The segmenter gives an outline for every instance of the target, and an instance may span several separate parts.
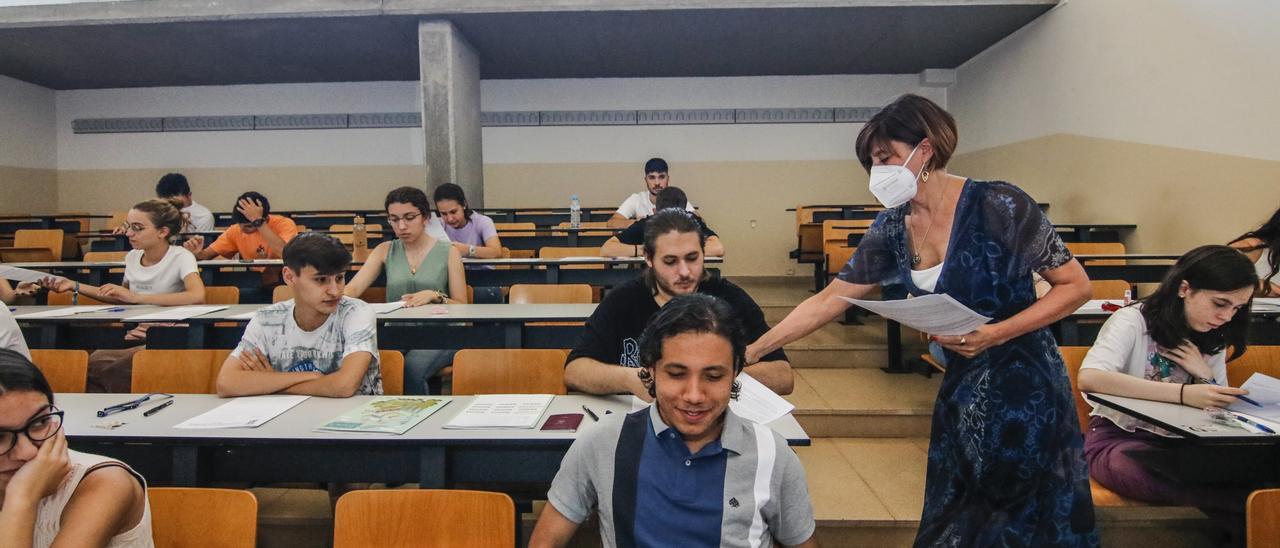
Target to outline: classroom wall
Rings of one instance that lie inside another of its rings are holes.
[[[57,93],[58,204],[63,209],[117,210],[151,195],[155,180],[168,171],[181,170],[190,178],[197,200],[215,210],[228,210],[237,194],[248,189],[265,190],[278,209],[377,208],[389,188],[423,181],[421,130],[397,129],[108,134],[73,134],[72,119],[105,117],[418,111],[417,82],[379,82],[65,91]],[[799,203],[872,200],[865,188],[866,175],[852,158],[852,141],[861,124],[759,124],[698,126],[492,127],[483,130],[487,206],[494,207],[567,206],[571,194],[578,193],[586,206],[617,206],[628,194],[642,190],[642,163],[651,156],[663,156],[672,163],[673,184],[683,187],[730,248],[724,271],[736,275],[806,275],[786,255],[795,245],[793,214],[784,210]],[[919,87],[917,76],[867,76],[481,81],[482,107],[485,111],[528,110],[878,106],[905,92],[926,93],[945,104],[945,90]]]
[[[1139,229],[1127,242],[1133,252],[1180,252],[1205,243],[1223,242],[1262,223],[1280,204],[1280,148],[1275,147],[1274,120],[1280,120],[1280,104],[1273,97],[1280,83],[1273,52],[1280,51],[1280,38],[1271,27],[1280,17],[1280,3],[1264,0],[1206,2],[1195,0],[1070,0],[961,66],[947,99],[960,127],[960,151],[950,166],[959,174],[1013,181],[1052,206],[1049,213],[1056,222],[1134,223]]]
[[[0,75],[0,214],[53,212],[57,207],[55,137],[54,131],[55,115],[55,93],[51,90]]]

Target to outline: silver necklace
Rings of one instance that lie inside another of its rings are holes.
[[[918,265],[923,261],[919,253],[920,243],[915,241],[913,236],[912,240],[913,246],[910,259],[912,268]],[[935,208],[931,207],[929,217],[928,215],[929,224],[921,241],[927,242],[927,238],[931,230],[934,223],[933,218]],[[927,182],[929,173],[926,171],[922,176],[923,182]],[[945,188],[944,190],[943,200],[945,201]]]

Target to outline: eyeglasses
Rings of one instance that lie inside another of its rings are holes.
[[[0,430],[0,456],[7,455],[16,445],[20,434],[25,435],[33,444],[45,441],[53,437],[59,430],[62,424],[64,412],[50,406],[51,412],[34,417],[22,428],[14,430]]]
[[[393,225],[399,224],[402,221],[408,222],[412,222],[423,216],[421,214],[415,213],[409,213],[401,217],[392,216],[388,215],[387,220],[388,224]]]
[[[137,233],[141,232],[151,227],[143,225],[139,223],[134,223],[128,224],[127,222],[123,227],[126,232],[130,232]]]

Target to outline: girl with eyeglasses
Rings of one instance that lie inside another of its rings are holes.
[[[151,520],[144,478],[122,462],[105,457],[69,450],[62,426],[63,412],[55,407],[52,389],[40,370],[25,357],[13,351],[0,349],[0,546],[19,548],[64,546],[152,547]]]
[[[395,240],[383,242],[374,248],[359,271],[346,286],[345,295],[359,299],[385,269],[386,275],[386,299],[390,302],[402,299],[407,307],[435,304],[463,304],[467,302],[465,272],[461,255],[458,249],[428,233],[431,211],[426,192],[414,187],[401,187],[391,191],[384,200],[388,223],[396,236]],[[405,356],[405,394],[426,394],[426,379],[435,375],[452,361],[454,350],[410,350]]]
[[[205,286],[200,276],[195,255],[181,246],[172,244],[171,240],[180,233],[186,221],[177,199],[155,199],[135,204],[126,216],[125,233],[133,249],[126,256],[123,283],[92,286],[61,277],[47,277],[40,284],[58,293],[72,292],[77,305],[81,295],[108,304],[135,304],[173,306],[201,304],[205,302]],[[131,380],[132,356],[143,347],[139,345],[130,348],[96,351],[91,355],[87,389],[91,392],[128,392]],[[142,324],[127,333],[126,341],[144,342],[149,324]]]

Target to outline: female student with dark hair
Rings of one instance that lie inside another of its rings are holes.
[[[1254,264],[1255,271],[1261,282],[1259,293],[1263,296],[1275,296],[1280,295],[1280,278],[1276,277],[1280,270],[1280,208],[1270,217],[1270,219],[1259,228],[1245,233],[1228,244],[1244,253]]]
[[[133,249],[125,257],[125,270],[122,284],[87,285],[60,277],[45,278],[41,284],[55,292],[70,292],[113,304],[141,304],[171,306],[201,304],[205,302],[205,286],[199,274],[196,257],[188,249],[170,243],[181,231],[186,221],[180,210],[181,203],[175,199],[155,199],[135,204],[126,216],[125,233]],[[100,350],[91,355],[88,387],[91,392],[128,392],[131,381],[132,357],[142,346],[116,350]],[[148,324],[141,324],[126,335],[128,341],[145,341]]]
[[[839,297],[862,298],[880,285],[888,296],[943,294],[994,320],[963,336],[932,336],[946,351],[947,368],[933,411],[923,511],[915,542],[917,546],[1092,546],[1098,543],[1082,443],[1067,372],[1048,325],[1072,313],[1092,295],[1086,273],[1065,246],[1034,200],[1015,185],[994,181],[977,181],[947,173],[947,164],[958,143],[954,118],[935,103],[919,96],[904,95],[873,116],[862,129],[855,144],[857,158],[870,175],[870,191],[886,207],[867,232],[851,260],[828,287],[806,301],[747,349],[748,362],[810,333],[843,314],[851,304]],[[1031,273],[1039,273],[1053,287],[1037,301]]]
[[[1119,310],[1106,321],[1083,362],[1078,377],[1079,390],[1174,403],[1199,408],[1229,406],[1247,391],[1227,386],[1226,361],[1245,352],[1251,300],[1258,281],[1252,263],[1242,254],[1228,246],[1210,245],[1191,250],[1177,261],[1154,294]],[[1086,435],[1086,456],[1092,478],[1122,496],[1148,502],[1194,506],[1243,514],[1246,492],[1198,488],[1155,473],[1142,465],[1143,454],[1174,450],[1178,445],[1166,430],[1095,404]]]
[[[426,194],[415,187],[401,187],[391,191],[384,200],[388,223],[396,235],[396,240],[383,242],[374,248],[359,271],[346,286],[345,295],[359,298],[385,268],[386,275],[386,297],[388,301],[401,300],[409,307],[440,303],[466,303],[466,280],[461,255],[458,249],[426,233],[431,211]],[[426,380],[450,363],[455,352],[451,350],[410,350],[405,357],[405,393],[410,394],[426,394]]]
[[[17,548],[59,546],[152,547],[151,522],[144,478],[123,463],[109,458],[69,450],[62,426],[62,412],[54,404],[54,395],[45,377],[26,357],[8,350],[0,350],[0,546]]]

